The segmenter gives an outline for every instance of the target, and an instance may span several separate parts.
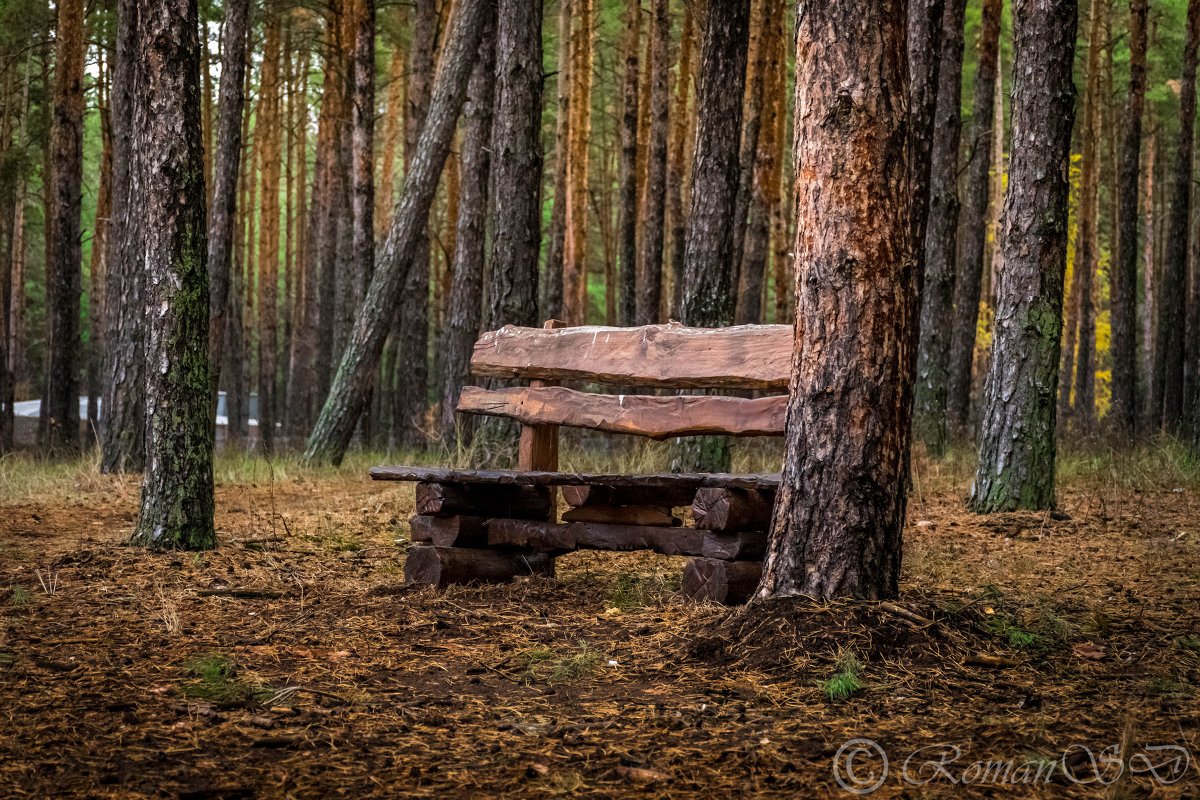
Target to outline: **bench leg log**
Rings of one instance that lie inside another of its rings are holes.
[[[744,603],[751,598],[758,585],[761,575],[761,566],[760,562],[740,561],[728,561],[705,558],[692,558],[685,567],[682,580],[682,589],[685,596],[697,600],[709,600],[730,605]]]
[[[472,582],[501,583],[523,575],[554,576],[554,557],[546,553],[510,550],[445,547],[423,544],[413,546],[408,553],[405,566],[405,580],[408,585],[442,586]]]

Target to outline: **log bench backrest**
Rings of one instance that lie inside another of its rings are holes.
[[[458,406],[460,412],[508,417],[523,423],[521,465],[525,469],[555,469],[556,426],[563,425],[663,439],[687,435],[724,434],[739,436],[783,435],[786,412],[786,391],[791,370],[794,330],[788,325],[747,325],[717,329],[688,327],[678,323],[628,328],[595,326],[559,327],[552,321],[544,329],[510,326],[485,333],[475,344],[470,368],[476,376],[530,380],[531,386],[490,390],[469,386],[463,388]],[[767,390],[777,394],[755,398],[698,395],[606,394],[584,392],[543,383],[567,381],[649,389],[686,389]]]

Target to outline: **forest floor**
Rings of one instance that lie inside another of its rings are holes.
[[[642,554],[579,553],[560,558],[557,578],[435,591],[401,585],[413,486],[369,482],[365,455],[336,471],[226,457],[218,465],[218,549],[208,553],[152,554],[122,545],[137,514],[138,481],[98,475],[92,460],[54,466],[23,458],[0,459],[0,796],[224,798],[470,796],[849,796],[840,785],[865,789],[882,777],[876,796],[1197,797],[1200,777],[1200,475],[1172,445],[1159,445],[1126,455],[1072,455],[1064,460],[1059,513],[974,516],[961,506],[971,476],[966,455],[936,465],[918,459],[907,529],[901,597],[895,604],[780,602],[740,609],[693,604],[677,594],[683,560]],[[258,596],[205,595],[212,589],[256,590]]]

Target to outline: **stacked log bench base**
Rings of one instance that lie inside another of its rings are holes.
[[[518,470],[470,470],[380,466],[370,471],[373,479],[416,482],[416,516],[411,520],[412,542],[405,569],[408,583],[439,586],[469,582],[504,582],[522,575],[553,576],[556,557],[576,550],[647,551],[690,557],[683,575],[683,592],[692,597],[736,604],[749,599],[758,582],[779,474],[583,474],[558,471],[558,428],[567,426],[660,439],[694,435],[783,436],[794,335],[790,325],[748,325],[719,329],[692,328],[675,323],[628,328],[590,326],[568,327],[551,320],[542,329],[510,326],[484,334],[475,344],[470,367],[477,377],[527,380],[528,386],[464,387],[456,411],[510,418],[521,424]],[[760,393],[758,397],[627,392],[698,389],[748,390]],[[599,394],[556,385],[560,381],[618,386],[621,394]],[[693,527],[684,526],[675,509],[691,506]],[[571,509],[557,519],[558,494]]]
[[[692,557],[683,571],[683,592],[690,597],[730,604],[745,602],[757,586],[778,476],[770,475],[679,474],[626,476],[494,470],[465,471],[416,468],[379,467],[371,471],[373,479],[416,481],[416,514],[410,522],[412,542],[405,568],[406,583],[437,586],[475,582],[504,582],[525,574],[553,577],[555,557],[581,549],[620,551],[648,550],[667,555]],[[558,487],[570,509],[562,515],[562,522],[551,522],[551,487]],[[685,527],[673,509],[690,505],[695,527]],[[652,485],[622,485],[632,480],[645,481]],[[608,484],[573,482],[605,480]]]

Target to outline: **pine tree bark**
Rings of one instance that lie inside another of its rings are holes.
[[[646,149],[646,178],[643,190],[641,215],[642,221],[642,250],[636,284],[635,317],[637,326],[662,322],[661,297],[665,228],[668,119],[670,101],[668,80],[669,68],[668,41],[670,26],[667,0],[653,0],[649,50],[648,79],[650,86],[648,135]]]
[[[376,0],[357,0],[353,3],[355,28],[353,62],[352,118],[352,204],[353,226],[352,240],[353,278],[356,283],[354,295],[356,308],[364,296],[374,268],[375,242],[374,152]]]
[[[948,392],[951,325],[956,274],[956,252],[959,210],[958,171],[965,0],[946,0],[941,26],[941,53],[938,68],[937,100],[930,157],[929,202],[924,249],[925,258],[915,396],[914,427],[931,457],[941,457],[945,451],[947,434],[946,417]]]
[[[495,83],[495,40],[494,21],[490,21],[481,41],[468,88],[461,129],[461,180],[449,312],[442,334],[441,352],[443,356],[440,426],[444,437],[457,436],[459,442],[469,443],[474,427],[474,416],[468,415],[458,419],[455,412],[462,386],[469,380],[469,365],[474,343],[481,332],[487,213],[489,196],[490,149]]]
[[[987,513],[1020,509],[1046,509],[1054,506],[1056,396],[1067,241],[1068,170],[1075,98],[1072,74],[1077,20],[1076,0],[1017,0],[1014,9],[1013,143],[1002,236],[1004,268],[999,277],[992,353],[984,394],[979,461],[969,503],[971,510]]]
[[[571,40],[571,67],[572,89],[566,204],[563,286],[563,314],[569,325],[581,325],[586,322],[589,304],[588,289],[588,217],[589,195],[589,153],[591,133],[591,119],[593,55],[593,39],[595,27],[595,0],[573,0],[575,9]]]
[[[396,336],[398,348],[407,355],[395,367],[394,386],[393,435],[398,446],[414,448],[422,445],[421,425],[426,406],[428,382],[428,352],[430,289],[430,247],[429,230],[427,225],[420,233],[412,259],[400,307]],[[429,111],[434,74],[439,22],[436,5],[430,1],[414,5],[409,70],[405,157],[410,166]]]
[[[949,370],[947,417],[950,429],[956,436],[965,434],[969,425],[974,357],[988,227],[988,208],[990,193],[989,173],[993,146],[993,115],[1002,10],[1002,0],[984,0],[974,82],[963,201],[960,219],[960,244],[955,285],[953,323]]]
[[[618,179],[620,196],[619,207],[619,246],[620,296],[618,320],[621,326],[636,325],[637,278],[638,176],[639,59],[641,38],[641,0],[627,0],[625,11],[624,71],[623,75],[620,152]]]
[[[762,43],[765,22],[763,0],[751,0],[746,67],[744,80],[743,119],[739,157],[739,174],[735,207],[732,255],[732,282],[735,295],[735,321],[738,316],[737,308],[744,304],[742,293],[742,267],[745,249],[745,241],[749,224],[749,212],[753,190],[754,169],[763,122],[762,118],[764,101],[764,75],[765,65],[761,63],[764,51]]]
[[[929,208],[934,128],[937,105],[946,0],[911,0],[907,13],[907,56],[911,81],[909,88],[912,133],[909,140],[911,180],[913,201],[910,211],[912,230],[912,250],[917,263],[918,287],[924,279],[926,232]]]
[[[689,113],[689,98],[694,72],[695,4],[687,3],[684,7],[684,16],[678,60],[678,73],[671,117],[670,150],[667,175],[667,213],[671,231],[670,245],[671,251],[670,259],[671,295],[669,301],[668,318],[679,318],[682,309],[684,248],[687,220],[684,211],[684,187],[687,177],[687,147],[689,140],[690,121],[695,117]]]
[[[799,2],[796,44],[795,162],[797,179],[796,334],[782,480],[775,508],[758,596],[862,597],[876,599],[895,595],[899,576],[911,416],[911,390],[918,303],[917,275],[912,255],[905,4],[903,0]]]
[[[245,71],[249,26],[249,0],[227,0],[223,32],[223,46],[217,117],[216,147],[213,170],[212,203],[209,216],[207,261],[210,281],[209,304],[209,356],[212,375],[211,380],[210,402],[215,410],[223,363],[226,327],[230,314],[230,278],[237,205],[238,184],[241,167]]]
[[[280,216],[279,193],[281,162],[281,132],[279,104],[281,41],[281,21],[278,13],[268,12],[260,84],[260,94],[255,134],[261,137],[260,164],[262,185],[258,250],[258,302],[259,324],[258,351],[258,431],[260,448],[268,455],[274,452],[276,405],[278,329],[278,277],[280,246]]]
[[[488,0],[458,0],[434,88],[429,113],[406,177],[404,191],[394,213],[387,238],[377,254],[372,280],[360,309],[328,398],[306,447],[305,458],[309,461],[329,461],[337,464],[345,454],[372,383],[389,329],[391,317],[403,290],[417,242],[428,221],[442,168],[448,155],[457,117],[463,103],[467,84],[487,14]]]
[[[1180,433],[1184,419],[1184,384],[1186,299],[1188,283],[1188,248],[1190,237],[1191,186],[1193,177],[1193,151],[1196,99],[1197,56],[1200,51],[1200,0],[1189,0],[1179,111],[1180,126],[1177,136],[1174,168],[1170,175],[1171,202],[1166,227],[1165,249],[1158,291],[1159,305],[1155,354],[1152,415],[1156,425],[1169,433]]]
[[[562,317],[563,291],[563,276],[566,236],[567,171],[570,136],[571,104],[571,60],[570,37],[572,0],[560,0],[558,27],[558,67],[556,79],[556,108],[554,150],[555,166],[553,196],[545,266],[540,297],[541,319],[556,319]],[[638,136],[639,148],[642,139]]]
[[[1147,424],[1147,416],[1153,408],[1154,341],[1157,304],[1155,300],[1158,282],[1156,276],[1155,263],[1156,249],[1154,196],[1154,176],[1157,133],[1152,129],[1147,139],[1145,174],[1142,191],[1143,240],[1142,253],[1143,290],[1141,315],[1142,323],[1142,411],[1138,420],[1139,427],[1153,429],[1157,418]]]
[[[538,271],[540,244],[542,155],[541,148],[541,85],[542,81],[541,0],[501,0],[497,9],[495,105],[491,141],[491,176],[493,212],[493,237],[490,271],[490,325],[494,328],[507,324],[537,325]]]
[[[104,355],[104,332],[106,316],[105,280],[107,248],[105,244],[108,234],[111,200],[111,118],[108,105],[107,88],[106,50],[102,48],[97,54],[96,99],[101,139],[100,173],[93,227],[89,268],[88,309],[88,337],[86,363],[87,387],[87,430],[99,432],[101,398],[103,391],[101,366]]]
[[[213,430],[209,414],[210,373],[207,349],[209,283],[206,260],[206,222],[196,1],[139,0],[137,64],[144,76],[134,100],[132,167],[145,189],[137,212],[143,216],[143,263],[147,272],[146,323],[147,468],[143,480],[139,518],[130,543],[157,549],[209,549],[215,546],[213,483]]]
[[[43,396],[42,445],[49,452],[74,449],[79,445],[79,399],[81,271],[81,211],[83,154],[84,0],[62,0],[58,6],[56,37],[52,127],[50,133],[51,168],[49,191],[48,242],[50,246],[46,261],[48,334],[46,387]]]

